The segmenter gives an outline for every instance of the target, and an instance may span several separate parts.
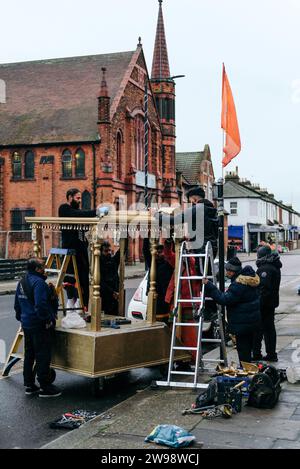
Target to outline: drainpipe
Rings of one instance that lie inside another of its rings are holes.
[[[96,207],[96,200],[97,190],[96,171],[96,153],[95,144],[92,144],[93,154],[93,208],[95,211]]]

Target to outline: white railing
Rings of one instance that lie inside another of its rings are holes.
[[[31,230],[14,230],[4,231],[0,230],[0,254],[0,258],[8,259],[10,256],[9,257],[10,240],[10,236],[14,234],[19,235],[25,234],[29,234],[27,242],[31,242]],[[43,253],[47,252],[46,251],[45,242],[45,237],[43,233],[43,243],[42,247],[43,249]],[[26,242],[24,241],[20,241],[20,244],[24,242]],[[2,237],[3,234],[3,239],[1,239]],[[19,257],[21,256],[16,256]]]

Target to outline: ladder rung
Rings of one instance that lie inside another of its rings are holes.
[[[183,254],[182,257],[183,258],[195,257],[196,258],[204,257],[207,255],[203,254]]]
[[[176,326],[192,327],[199,327],[200,322],[199,324],[199,322],[195,323],[197,322],[193,323],[176,323]]]
[[[220,343],[222,342],[221,339],[202,339],[202,341],[200,342],[205,343]]]
[[[191,372],[177,371],[171,371],[171,374],[179,375],[183,375],[194,376],[195,374],[195,372]]]
[[[200,298],[198,298],[194,297],[196,298],[186,299],[178,299],[177,303],[199,303],[199,305],[202,301],[202,299]],[[212,298],[210,297],[205,297],[205,301],[208,300],[210,300],[211,302]]]
[[[177,346],[172,348],[174,349],[172,350],[183,350],[196,351],[198,350],[197,347],[181,347]]]
[[[194,298],[195,299],[191,298],[193,299],[178,299],[178,301],[176,302],[181,303],[189,303],[187,302],[191,303],[189,302],[197,303],[201,303],[202,301],[202,299]]]
[[[212,276],[180,276],[180,280],[200,280],[204,278],[211,279],[215,278]]]
[[[75,249],[71,249],[55,248],[51,248],[50,250],[50,254],[54,255],[58,255],[69,256],[76,255],[76,251]]]
[[[156,384],[158,386],[174,387],[193,388],[202,389],[206,389],[208,388],[208,384],[196,383],[198,384],[182,382],[178,383],[179,382],[175,382],[169,381],[171,382],[165,381],[157,381]]]
[[[207,359],[206,359],[202,359],[202,362],[206,362],[217,363],[224,363],[224,360]]]
[[[16,358],[23,359],[24,355],[21,353],[13,353],[10,355],[10,359],[12,358]]]
[[[46,272],[55,273],[60,273],[61,271],[60,269],[56,269],[46,268],[45,270]]]

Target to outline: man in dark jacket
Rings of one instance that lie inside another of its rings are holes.
[[[118,315],[119,295],[119,276],[120,254],[120,250],[117,251],[115,255],[112,255],[112,249],[110,243],[107,241],[101,245],[100,266],[100,291],[102,302],[102,310],[107,314]]]
[[[262,359],[269,361],[277,362],[276,343],[275,310],[279,305],[279,293],[281,278],[281,272],[282,264],[278,252],[274,253],[269,246],[259,247],[257,254],[257,273],[260,278],[260,299],[261,321],[261,326],[255,335],[254,342],[254,360],[258,361]],[[267,356],[263,357],[262,358],[261,347],[263,338],[264,338]]]
[[[169,284],[171,279],[173,275],[174,269],[170,264],[165,258],[164,253],[164,245],[157,245],[156,268],[156,289],[157,297],[156,312],[157,310],[156,318],[158,321],[162,321],[168,324],[170,305],[165,300],[166,295]],[[145,238],[143,244],[143,253],[145,261],[145,266],[149,273],[148,278],[147,291],[147,295],[150,287],[150,273],[152,258],[150,250],[150,242],[149,238]],[[171,241],[167,240],[165,242],[168,246],[169,249]]]
[[[205,253],[206,244],[209,240],[212,245],[214,257],[216,256],[218,249],[218,220],[217,211],[214,206],[209,200],[205,199],[205,191],[200,187],[196,187],[188,191],[186,195],[190,204],[193,204],[185,210],[175,215],[167,215],[160,212],[158,215],[160,227],[164,225],[164,221],[170,224],[171,231],[178,225],[187,224],[188,237],[193,244],[192,249],[193,253]]]
[[[196,211],[200,208],[202,203],[204,206],[204,242],[200,252],[205,252],[205,248],[208,241],[210,241],[212,245],[214,257],[216,256],[218,249],[218,220],[217,211],[212,202],[205,198],[205,194],[204,190],[200,187],[196,187],[188,191],[187,195],[188,201],[192,204],[193,232],[197,231],[197,226],[195,225],[196,215]]]
[[[203,279],[203,283],[206,285],[205,290],[205,294],[214,299],[219,304],[227,306],[227,316],[229,332],[236,336],[237,350],[240,362],[251,362],[254,336],[254,332],[259,326],[260,317],[259,290],[260,279],[250,265],[242,269],[241,261],[235,256],[225,266],[226,274],[231,280],[231,284],[225,294],[218,290],[216,286],[207,279]]]
[[[87,311],[89,300],[89,269],[88,246],[84,231],[76,230],[62,230],[62,248],[67,249],[72,249],[76,250],[76,259],[78,270],[80,283],[82,291],[84,307]],[[96,210],[80,210],[81,202],[81,192],[75,188],[67,191],[66,197],[67,199],[67,203],[63,204],[59,207],[59,217],[86,218],[91,218],[96,217]],[[72,283],[72,279],[65,277],[66,282]],[[73,274],[72,268],[68,268],[68,273]]]
[[[29,259],[27,267],[28,273],[18,284],[16,292],[14,308],[16,313],[16,319],[21,322],[24,333],[25,344],[24,349],[24,384],[26,388],[25,394],[30,395],[39,392],[39,397],[58,397],[61,393],[56,387],[51,384],[50,379],[51,348],[55,325],[58,306],[58,301],[53,287],[50,287],[46,282],[46,277],[44,269],[44,261],[41,259]],[[35,377],[33,368],[36,362],[36,372],[40,387],[35,385]]]

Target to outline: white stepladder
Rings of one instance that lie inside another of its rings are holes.
[[[189,253],[186,240],[181,246],[174,304],[172,335],[171,341],[168,376],[166,381],[156,381],[156,386],[176,387],[202,389],[207,389],[208,384],[200,383],[199,378],[200,372],[207,371],[204,367],[204,363],[221,364],[227,366],[227,356],[224,331],[221,307],[218,307],[218,313],[219,339],[207,339],[203,338],[204,309],[205,301],[209,299],[205,297],[205,286],[203,283],[200,297],[193,297],[192,281],[201,281],[204,277],[212,280],[215,285],[217,284],[212,247],[210,241],[206,245],[205,254],[193,253]],[[174,359],[176,350],[187,351],[196,351],[195,367],[193,371],[178,371],[174,370]],[[179,327],[192,327],[197,328],[197,343],[196,347],[178,346],[176,343],[177,332]],[[215,344],[219,344],[222,355],[222,359],[218,360],[203,358],[202,344],[206,343]],[[189,323],[178,320],[180,306],[185,303],[192,304],[193,315],[195,322]],[[202,275],[190,276],[189,258],[199,259],[199,269]],[[182,280],[187,281],[189,286],[190,298],[186,299],[181,298],[181,288]],[[177,382],[172,378],[176,375],[189,376],[193,377],[193,382],[188,382],[183,381]],[[204,269],[202,265],[202,259],[204,259]],[[187,275],[183,275],[183,267]],[[210,275],[208,275],[209,269],[210,264]]]

